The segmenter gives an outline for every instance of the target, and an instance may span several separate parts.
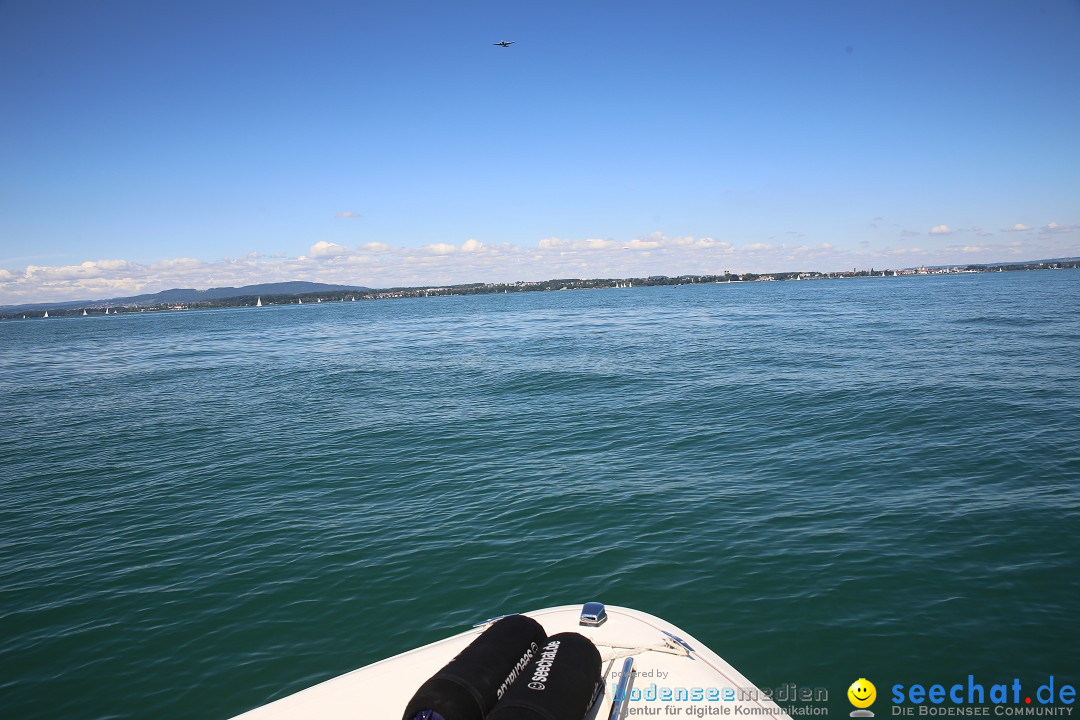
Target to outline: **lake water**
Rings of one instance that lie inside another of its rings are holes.
[[[705,285],[318,304],[0,322],[0,490],[0,707],[9,718],[222,718],[379,659],[455,633],[491,615],[594,600],[637,608],[680,624],[762,687],[788,683],[829,688],[832,715],[847,717],[846,687],[858,677],[871,678],[884,700],[892,683],[1047,681],[1078,683],[1080,576],[1080,270],[927,277]]]

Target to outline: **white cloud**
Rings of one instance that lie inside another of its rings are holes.
[[[437,255],[447,255],[455,252],[459,249],[452,244],[442,243],[427,244],[425,247],[428,251]]]
[[[538,246],[543,250],[574,251],[590,251],[613,250],[620,247],[619,243],[610,239],[590,238],[582,240],[575,240],[559,238],[546,238],[539,241]],[[640,242],[635,240],[630,243]]]
[[[93,265],[103,270],[109,271],[124,270],[130,267],[130,263],[126,260],[120,259],[104,259],[96,261]]]
[[[47,266],[27,265],[23,276],[24,280],[40,282],[52,282],[115,277],[119,271],[128,269],[131,265],[125,260],[102,260],[100,261],[87,261],[78,265],[60,266]]]
[[[318,241],[309,248],[309,257],[339,257],[351,255],[349,248],[335,243],[324,241]]]
[[[976,246],[962,246],[962,252],[967,254],[980,253],[986,252],[989,249],[985,246],[974,245]]]
[[[569,241],[553,237],[541,239],[538,244],[538,247],[545,250],[553,250],[560,249],[564,243],[569,243]]]
[[[180,257],[180,258],[165,259],[149,266],[154,269],[162,269],[187,270],[202,269],[209,265],[204,261],[193,258]]]
[[[751,251],[765,251],[770,250],[774,248],[774,244],[764,243],[753,243],[745,246],[744,245],[744,249]]]
[[[1072,225],[1062,226],[1055,222],[1051,222],[1039,229],[1041,233],[1068,233],[1072,232],[1080,226],[1076,225]]]
[[[1031,230],[1032,228],[1022,223],[1018,223],[1008,228],[1003,229],[1002,232],[1023,232]]]
[[[342,266],[353,266],[366,265],[377,261],[371,255],[355,254],[339,258],[335,261]]]
[[[467,253],[476,253],[484,251],[484,244],[475,238],[470,238],[462,244],[461,251]]]
[[[935,235],[944,235],[951,234],[952,230],[950,229],[948,225],[943,224],[934,227],[930,230],[930,234]]]
[[[353,219],[363,217],[359,214],[351,211],[346,211],[337,214],[336,217],[340,219]]]
[[[729,242],[716,240],[712,238],[700,238],[692,243],[689,247],[696,249],[707,250],[714,249],[729,253],[735,251],[735,247]]]

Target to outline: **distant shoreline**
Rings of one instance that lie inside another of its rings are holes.
[[[255,306],[259,302],[263,306],[297,304],[383,300],[391,299],[597,289],[615,289],[656,286],[675,286],[695,284],[713,284],[881,277],[914,277],[936,275],[998,273],[1019,271],[1075,269],[1080,268],[1080,260],[1069,260],[993,265],[975,265],[894,270],[888,269],[853,270],[849,272],[730,273],[722,275],[684,275],[673,277],[658,275],[640,278],[602,279],[554,279],[542,281],[520,281],[512,283],[475,283],[422,287],[403,287],[369,290],[331,290],[300,293],[245,295],[202,301],[137,303],[120,300],[106,300],[83,303],[62,302],[53,307],[45,303],[35,304],[34,309],[12,309],[0,312],[0,320],[39,319],[43,318],[116,315],[134,313]]]

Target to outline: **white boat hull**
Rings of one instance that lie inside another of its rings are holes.
[[[789,716],[728,663],[683,630],[659,618],[633,609],[607,606],[607,620],[597,628],[579,625],[580,605],[550,608],[524,613],[541,623],[548,635],[571,631],[587,636],[600,651],[605,683],[587,718],[609,719],[625,657],[634,657],[633,680],[625,692],[627,710],[620,714],[627,717],[646,713],[640,708],[681,707],[678,716],[690,716],[689,707],[728,707],[731,714],[743,714],[734,708],[745,707],[751,714],[778,720],[790,720]],[[295,720],[310,718],[328,720],[365,718],[399,720],[416,689],[468,645],[487,627],[486,623],[455,636],[404,653],[350,672],[238,716],[235,720]]]

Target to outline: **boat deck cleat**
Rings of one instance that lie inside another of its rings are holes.
[[[604,604],[599,602],[587,602],[582,607],[579,619],[579,625],[589,627],[598,627],[606,622],[607,618],[607,614]]]

